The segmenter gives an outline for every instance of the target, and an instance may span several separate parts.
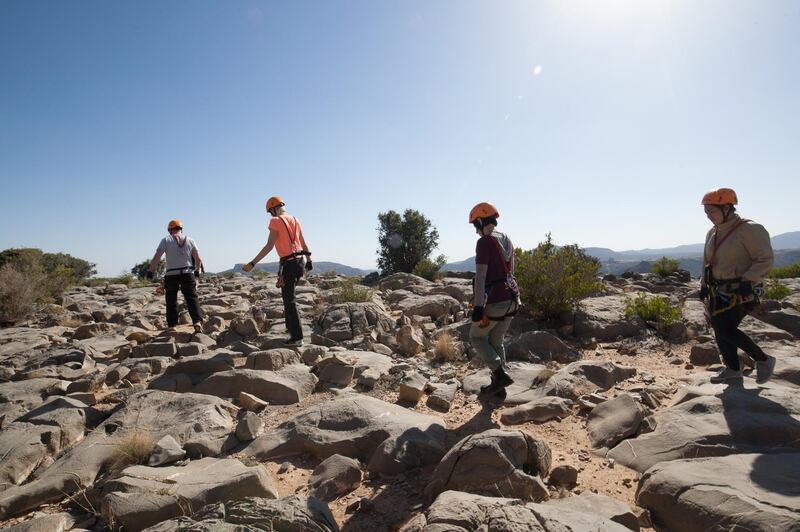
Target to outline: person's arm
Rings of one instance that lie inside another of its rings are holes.
[[[165,252],[166,246],[164,240],[162,239],[152,259],[148,269],[153,275],[157,270],[161,258]]]
[[[193,247],[192,248],[192,256],[194,260],[195,271],[203,271],[203,262],[196,245],[192,240]]]
[[[472,322],[482,321],[483,313],[486,296],[485,291],[487,272],[488,274],[488,257],[484,247],[482,245],[482,240],[479,240],[476,246],[476,272],[474,280],[473,309]]]
[[[758,224],[748,224],[744,229],[748,231],[744,234],[743,242],[747,251],[750,256],[752,261],[750,267],[742,275],[742,280],[754,283],[759,283],[764,280],[772,268],[774,261],[774,257],[769,234],[764,227]]]
[[[252,261],[250,261],[246,266],[250,266],[250,268],[244,270],[249,271],[269,253],[274,247],[278,237],[278,230],[270,229],[268,240],[266,244]]]

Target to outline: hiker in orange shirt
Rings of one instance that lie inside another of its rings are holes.
[[[293,216],[286,214],[285,204],[280,197],[276,196],[267,199],[266,210],[272,217],[268,226],[269,236],[266,244],[254,259],[242,267],[244,272],[248,272],[275,247],[280,259],[280,265],[278,275],[278,286],[281,287],[286,325],[291,337],[284,344],[292,346],[301,346],[303,342],[303,333],[295,299],[295,289],[297,283],[304,273],[312,270],[313,266],[310,252],[304,238],[300,222]]]
[[[733,189],[721,188],[706,193],[702,201],[706,215],[714,226],[707,234],[704,251],[704,270],[701,282],[700,300],[706,301],[707,309],[719,349],[726,367],[716,375],[711,377],[711,382],[719,383],[743,378],[737,349],[743,349],[755,362],[758,383],[766,382],[772,375],[775,364],[775,358],[767,354],[747,335],[739,329],[740,323],[758,304],[763,282],[773,265],[773,253],[769,234],[763,226],[736,215],[737,195]]]

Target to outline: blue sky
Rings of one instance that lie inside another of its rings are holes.
[[[374,268],[378,211],[419,208],[441,231],[440,252],[457,261],[473,255],[475,236],[465,219],[472,204],[486,199],[499,205],[501,226],[519,246],[532,247],[550,230],[556,242],[627,249],[701,242],[708,225],[698,201],[707,188],[732,185],[740,194],[740,213],[763,223],[772,234],[800,229],[795,205],[800,195],[800,32],[800,1],[473,2],[469,1],[319,2],[190,1],[82,2],[3,0],[0,4],[0,248],[27,246],[66,252],[98,263],[100,274],[113,275],[152,255],[169,219],[181,218],[214,272],[251,259],[266,241],[265,198],[279,193],[302,222],[316,259]]]

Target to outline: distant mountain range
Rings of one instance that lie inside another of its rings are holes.
[[[364,276],[375,271],[374,269],[370,270],[366,270],[352,267],[334,262],[313,261],[313,273],[323,273],[334,272],[341,275],[354,276]],[[255,270],[270,273],[277,273],[279,266],[279,262],[270,262],[256,265]],[[235,272],[242,272],[243,264],[237,264],[231,269],[217,273],[220,274]]]
[[[588,254],[597,258],[603,263],[603,272],[621,274],[626,271],[642,273],[651,271],[652,262],[664,256],[671,258],[679,259],[681,268],[688,270],[695,276],[699,276],[702,270],[702,264],[703,244],[693,244],[681,245],[669,248],[664,248],[617,251],[608,248],[596,247],[588,247],[584,248]],[[781,234],[771,238],[772,245],[775,252],[775,265],[780,266],[800,262],[800,230]],[[465,260],[445,264],[442,269],[446,271],[474,271],[474,256]]]

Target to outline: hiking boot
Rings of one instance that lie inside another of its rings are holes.
[[[202,322],[199,322],[194,324],[194,332],[199,334],[203,332],[203,326]]]
[[[733,370],[726,367],[710,378],[710,383],[721,383],[725,382],[729,380],[742,379],[743,375],[742,370]]]
[[[762,384],[766,382],[770,379],[773,374],[776,362],[775,356],[766,355],[766,360],[756,362],[756,372],[757,374],[756,381],[758,384]]]
[[[303,340],[302,338],[296,339],[292,339],[290,338],[284,342],[284,345],[288,347],[298,347],[303,346]]]
[[[498,395],[502,394],[504,399],[506,395],[505,387],[514,383],[513,379],[504,371],[502,367],[500,367],[491,373],[491,380],[490,384],[482,386],[480,393],[484,395]]]
[[[493,372],[493,374],[499,386],[504,387],[504,388],[514,383],[513,379],[506,373],[501,365],[498,369]]]

